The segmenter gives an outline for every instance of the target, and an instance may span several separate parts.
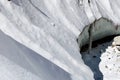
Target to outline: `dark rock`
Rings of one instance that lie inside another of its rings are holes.
[[[108,68],[107,64],[105,67],[106,68]]]
[[[95,54],[93,57],[94,58],[96,58]]]

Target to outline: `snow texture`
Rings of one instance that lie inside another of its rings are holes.
[[[113,40],[112,40],[108,42],[100,44],[102,45],[97,45],[99,46],[92,49],[91,50],[90,54],[88,54],[88,51],[82,53],[83,57],[82,57],[86,65],[88,65],[91,69],[93,71],[95,80],[114,80],[112,79],[117,80],[119,80],[120,78],[120,46],[116,45],[118,46],[114,45],[113,47],[112,43],[115,42],[117,37],[113,38],[115,39],[115,41]]]
[[[120,19],[119,0],[90,0],[88,3],[88,0],[10,0],[12,1],[4,0],[0,0],[0,30],[4,32],[6,35],[2,34],[1,32],[1,39],[5,37],[3,36],[9,35],[6,37],[10,36],[13,40],[6,39],[6,41],[2,40],[1,42],[2,46],[0,48],[1,49],[5,51],[0,53],[1,56],[0,59],[2,59],[0,63],[3,67],[0,67],[1,71],[0,74],[4,75],[6,77],[0,77],[4,79],[0,79],[2,80],[10,79],[12,80],[30,80],[29,78],[31,78],[31,80],[64,80],[94,80],[93,76],[93,72],[85,65],[82,59],[79,51],[79,47],[76,40],[81,32],[82,32],[85,26],[93,22],[97,19],[104,17],[112,21],[117,25],[120,23]],[[14,45],[10,42],[8,41],[12,41]],[[2,55],[4,53],[7,57],[3,55]],[[30,69],[27,72],[26,69]],[[9,72],[13,71],[13,74]],[[17,42],[14,41],[15,39]],[[25,46],[20,46],[23,45]],[[21,53],[20,55],[18,54]],[[24,67],[19,67],[22,66]]]

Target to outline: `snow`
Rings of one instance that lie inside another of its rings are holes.
[[[0,31],[0,37],[1,35],[0,41],[0,45],[3,45],[1,46],[0,47],[0,71],[1,69],[0,74],[0,79],[3,80],[22,80],[20,79],[25,80],[54,80],[54,79],[59,80],[63,79],[64,80],[71,80],[70,74],[66,72],[62,69],[56,65],[52,63],[43,57],[39,55],[33,51],[21,44],[17,42],[3,33],[3,32]],[[59,78],[60,77],[62,78]]]
[[[62,77],[62,80],[94,80],[93,75],[93,73],[88,66],[85,65],[81,57],[81,55],[79,51],[79,46],[76,40],[81,32],[82,32],[86,25],[88,25],[93,22],[97,19],[104,17],[111,20],[116,25],[120,23],[119,18],[119,0],[113,1],[115,0],[90,0],[90,3],[88,3],[88,0],[84,0],[79,6],[78,0],[10,0],[12,1],[4,0],[0,0],[0,30],[4,32],[6,35],[2,33],[1,34],[5,36],[7,35],[11,37],[14,44],[15,45],[11,45],[11,43],[6,43],[3,39],[1,42],[5,47],[0,46],[0,49],[4,49],[5,53],[7,57],[8,58],[4,57],[2,58],[7,61],[12,67],[8,68],[8,70],[3,69],[6,75],[7,74],[6,72],[12,71],[11,68],[15,67],[16,71],[12,70],[16,72],[13,74],[8,73],[2,80],[8,79],[9,77],[16,76],[15,80],[19,80],[15,74],[16,73],[21,74],[19,71],[22,70],[24,71],[31,76],[36,78],[35,80],[39,79],[44,80],[58,80]],[[25,59],[29,65],[27,68],[33,71],[32,73],[26,71],[26,69],[22,68],[18,65],[16,65],[20,62],[25,61],[24,62],[19,65],[27,67]],[[28,75],[20,75],[22,76],[20,80],[31,80],[28,78],[24,78]],[[20,51],[20,52],[25,54],[21,55],[21,58],[17,58],[18,56],[17,57],[18,52],[15,51]],[[14,56],[12,61],[9,57],[12,57],[9,52],[11,49]],[[4,63],[6,63],[7,62],[3,62],[5,67],[10,65]],[[40,62],[42,58],[44,65],[39,63]],[[25,50],[23,50],[23,46],[19,47],[24,44]],[[10,45],[9,48],[5,48],[7,47],[6,45]],[[9,42],[9,38],[5,40]],[[17,46],[16,50],[12,48],[16,47]],[[23,60],[22,58],[24,57],[25,60]],[[37,56],[37,60],[35,59]],[[12,62],[16,61],[16,63]],[[33,74],[33,72],[35,73],[37,74]],[[101,30],[99,31],[102,31],[102,27]],[[17,42],[13,41],[16,40]],[[1,55],[3,52],[0,53]],[[98,38],[100,38],[99,35]],[[34,52],[31,51],[33,50]],[[53,64],[53,69],[52,67]]]
[[[107,78],[103,80],[112,80],[114,77],[115,79],[116,80],[120,79],[119,74],[120,76],[120,60],[119,60],[120,58],[119,54],[120,56],[120,51],[117,51],[119,50],[115,47],[112,48],[111,46],[109,47],[108,47],[101,57],[101,62],[99,66],[100,66],[100,70],[103,72],[104,78]],[[107,77],[111,77],[111,79],[109,78]]]
[[[112,79],[117,80],[119,80],[120,78],[119,74],[120,76],[120,52],[118,48],[120,48],[120,46],[114,46],[113,48],[112,43],[115,41],[111,40],[113,41],[107,42],[102,44],[97,46],[98,47],[92,48],[92,49],[89,55],[88,52],[88,51],[82,53],[83,57],[83,59],[86,65],[88,65],[91,69],[93,71],[95,80],[114,80]]]

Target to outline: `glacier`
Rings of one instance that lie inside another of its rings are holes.
[[[111,21],[112,21],[112,28],[120,24],[120,5],[119,0],[64,0],[10,0],[12,1],[4,0],[0,0],[0,27],[1,33],[0,31],[1,38],[0,45],[1,43],[0,64],[0,70],[1,70],[0,74],[4,76],[0,76],[1,80],[35,80],[69,80],[94,80],[93,75],[93,73],[88,66],[85,65],[83,59],[82,61],[81,55],[79,51],[79,45],[76,41],[86,26],[103,17]],[[106,29],[106,26],[101,28]],[[87,42],[83,42],[84,44]],[[100,38],[99,35],[98,38]]]
[[[116,25],[111,21],[105,18],[101,18],[97,20],[96,20],[92,23],[91,24],[86,26],[81,33],[78,38],[78,43],[80,48],[80,50],[82,46],[87,44],[91,43],[89,40],[91,37],[93,42],[94,41],[95,41],[103,38],[108,36],[119,35],[120,33],[120,29],[119,25]],[[91,34],[89,31],[91,28]]]

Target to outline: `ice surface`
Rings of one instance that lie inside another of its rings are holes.
[[[81,32],[82,32],[84,27],[89,24],[93,22],[94,22],[95,19],[99,19],[100,17],[104,17],[113,21],[113,23],[118,24],[119,24],[119,0],[113,1],[115,0],[106,0],[105,2],[100,0],[90,0],[90,3],[88,3],[88,0],[83,0],[80,5],[78,0],[10,0],[12,1],[4,0],[0,0],[0,30],[1,30],[6,34],[18,42],[30,49],[34,51],[32,54],[31,51],[26,52],[23,49],[23,53],[28,54],[30,54],[25,56],[25,59],[29,58],[30,59],[28,63],[31,62],[30,65],[30,70],[34,70],[32,71],[36,73],[38,79],[41,78],[41,80],[58,80],[62,77],[62,80],[66,80],[70,79],[75,80],[93,80],[93,74],[92,72],[84,63],[79,52],[79,47],[76,40]],[[40,67],[44,65],[38,65],[38,61],[34,61],[34,56],[32,55],[38,55],[40,59],[44,58],[45,60],[44,62],[47,66],[42,67]],[[15,56],[13,60],[8,59],[10,58],[3,58],[6,60],[11,64],[12,64],[11,60],[12,61],[17,61],[17,60],[21,62],[22,60],[20,57],[20,59]],[[55,68],[54,67],[52,71],[48,64],[56,66],[59,66]],[[6,52],[5,51],[7,57],[11,56],[9,52]],[[9,43],[5,45],[4,40],[3,41],[4,45],[7,47],[6,45],[10,45],[10,43]],[[13,50],[13,54],[14,53],[19,50]],[[15,65],[20,62],[15,62],[17,63],[13,63]],[[31,76],[34,76],[34,74],[30,73]],[[8,79],[10,76],[5,75]],[[21,49],[20,45],[18,45],[19,49]],[[19,69],[18,65],[15,69]],[[9,72],[9,70],[5,70],[5,72]],[[4,66],[8,66],[4,63],[3,67]],[[31,64],[36,64],[35,67]],[[9,75],[14,76],[14,73]],[[8,50],[4,48],[2,48],[6,51]],[[60,69],[60,72],[58,71],[56,69]],[[16,45],[19,43],[13,43]],[[26,63],[25,62],[23,59],[23,63]],[[46,69],[51,70],[50,72]],[[25,64],[20,65],[25,66]],[[39,70],[44,70],[40,72]],[[23,54],[21,57],[24,57]],[[23,67],[23,71],[25,70]],[[29,80],[31,79],[27,79],[25,80]],[[44,76],[47,75],[48,77]],[[17,80],[18,78],[14,79]],[[31,54],[28,53],[30,52]],[[59,74],[54,74],[57,73]],[[67,75],[62,75],[65,74]]]
[[[52,63],[43,57],[39,55],[35,52],[31,50],[23,45],[17,42],[6,35],[2,32],[0,30],[0,37],[1,35],[0,41],[0,45],[3,45],[1,46],[0,47],[0,80],[55,80],[53,79],[59,80],[63,79],[64,80],[71,80],[71,78],[70,74],[65,71],[56,65]]]

